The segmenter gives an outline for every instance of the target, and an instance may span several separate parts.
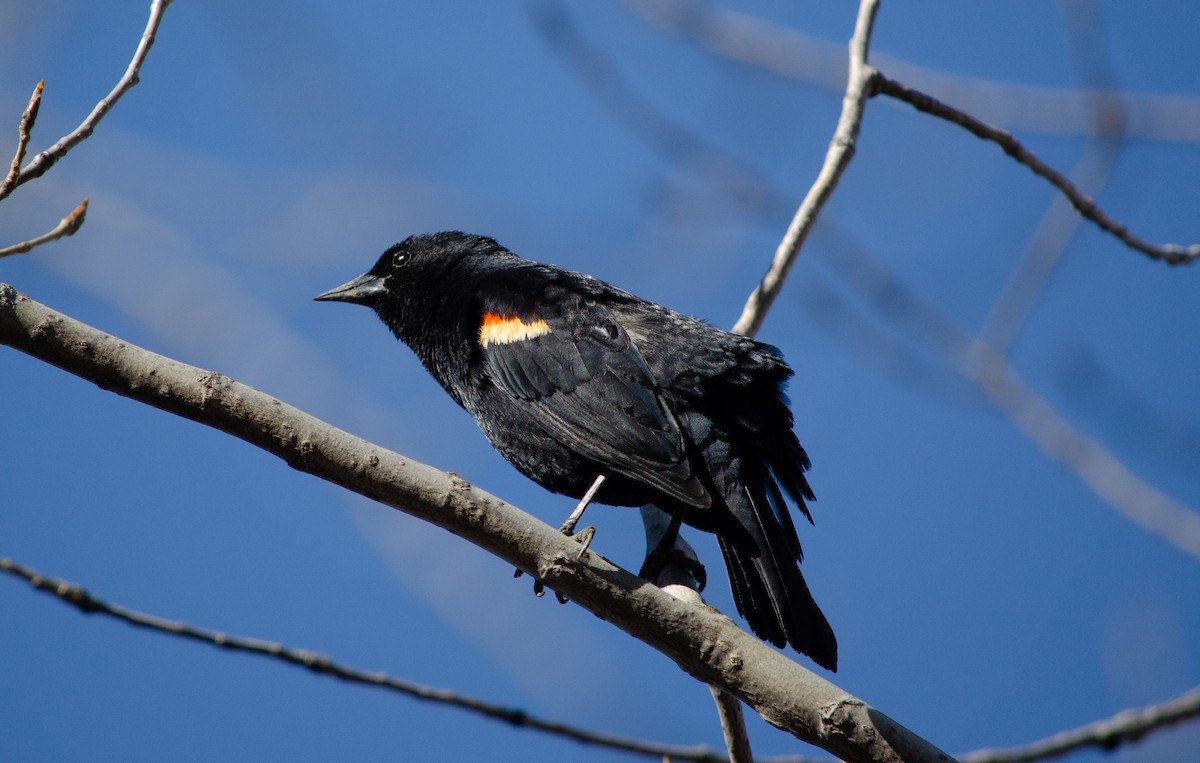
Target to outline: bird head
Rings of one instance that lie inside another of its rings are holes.
[[[490,238],[456,231],[411,236],[385,250],[370,270],[348,282],[314,297],[318,301],[339,301],[366,306],[374,310],[395,335],[415,349],[428,339],[428,332],[438,317],[466,317],[465,306],[479,280],[505,259],[516,257]]]

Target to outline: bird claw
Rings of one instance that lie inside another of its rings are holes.
[[[575,522],[569,519],[559,528],[560,532],[580,544],[576,558],[581,561],[587,553],[595,534],[595,528],[591,526],[586,527],[577,533],[574,532]],[[546,590],[544,582],[539,579],[535,578],[533,587],[535,596],[541,598]],[[556,598],[560,604],[566,604],[569,600],[560,593],[555,592]],[[520,568],[514,570],[514,578],[518,578],[525,574]]]
[[[544,582],[540,579],[534,578],[533,585],[534,596],[540,598],[544,596],[546,589]],[[568,603],[568,599],[558,592],[555,592],[555,597],[560,604]],[[525,574],[520,568],[514,570],[514,579],[519,578]]]
[[[565,531],[564,534],[576,541],[581,546],[577,554],[577,559],[582,560],[588,551],[591,543],[595,535],[595,527],[589,526],[575,534]]]

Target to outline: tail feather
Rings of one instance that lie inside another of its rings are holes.
[[[785,493],[811,522],[805,500],[814,498],[804,474],[809,460],[791,430],[791,415],[775,381],[764,399],[776,402],[742,416],[735,436],[717,426],[709,415],[694,409],[680,413],[681,425],[704,460],[708,488],[715,499],[709,510],[688,512],[683,521],[715,534],[722,552],[737,609],[757,636],[781,648],[788,644],[823,667],[835,672],[837,663],[837,641],[831,627],[814,600],[800,571],[801,547]],[[733,396],[719,398],[728,402]]]
[[[824,668],[837,671],[837,642],[831,627],[812,597],[798,566],[799,560],[783,528],[769,506],[765,481],[760,479],[725,495],[730,512],[725,518],[737,526],[717,528],[718,541],[725,559],[736,606],[755,634],[779,647],[789,644]]]
[[[780,625],[781,621],[776,616],[762,617],[757,613],[774,613],[775,607],[766,587],[757,582],[760,576],[753,566],[748,556],[738,553],[735,549],[735,544],[728,541],[722,536],[718,536],[718,543],[724,559],[737,610],[747,621],[754,633],[760,638],[779,647],[783,647],[788,640]],[[747,613],[756,613],[753,617]]]

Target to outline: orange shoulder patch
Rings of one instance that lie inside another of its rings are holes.
[[[530,322],[526,322],[516,315],[505,315],[486,312],[483,317],[479,332],[479,340],[481,345],[485,347],[492,344],[505,344],[532,339],[550,333],[551,329],[545,321],[540,318]]]

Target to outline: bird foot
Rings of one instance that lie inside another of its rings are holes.
[[[696,583],[698,592],[703,592],[707,583],[707,574],[706,569],[700,561],[676,550],[673,546],[664,547],[661,545],[647,556],[637,575],[645,580],[658,585],[665,569],[669,566],[677,566],[685,570]]]
[[[574,523],[568,522],[559,528],[560,532],[578,542],[581,546],[577,554],[577,559],[583,559],[589,548],[595,534],[595,528],[591,526],[586,527],[578,533],[574,533]],[[544,594],[546,589],[543,581],[535,577],[533,587],[535,596],[541,598]],[[566,604],[569,600],[560,593],[555,592],[556,598],[560,604]],[[518,578],[525,574],[520,568],[514,570],[514,578]]]
[[[544,596],[546,588],[544,583],[541,579],[534,578],[533,587],[535,597],[540,597]],[[556,598],[560,604],[564,604],[569,601],[561,594],[555,592]],[[514,570],[514,579],[519,578],[525,574],[520,568]]]
[[[578,551],[577,555],[577,559],[582,560],[587,552],[595,535],[595,528],[591,526],[586,527],[577,533],[573,533],[573,527],[569,528],[565,526],[559,529],[563,534],[579,543],[581,547]]]

